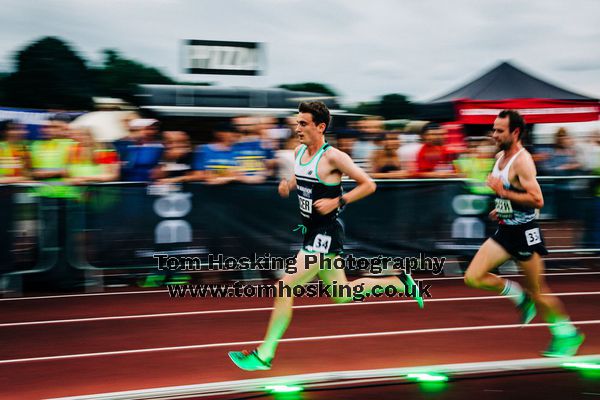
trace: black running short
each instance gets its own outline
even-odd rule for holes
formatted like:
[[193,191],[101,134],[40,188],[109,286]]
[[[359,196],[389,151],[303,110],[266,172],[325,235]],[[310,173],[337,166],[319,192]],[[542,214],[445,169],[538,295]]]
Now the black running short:
[[308,227],[303,239],[303,250],[310,253],[315,253],[334,254],[338,255],[343,253],[343,247],[345,236],[343,224],[337,219],[328,224],[311,227]]
[[536,252],[540,255],[546,255],[548,252],[545,246],[543,235],[539,226],[534,220],[525,224],[515,225],[499,225],[498,230],[490,237],[496,242],[502,246],[507,252],[517,260],[522,261],[528,261]]

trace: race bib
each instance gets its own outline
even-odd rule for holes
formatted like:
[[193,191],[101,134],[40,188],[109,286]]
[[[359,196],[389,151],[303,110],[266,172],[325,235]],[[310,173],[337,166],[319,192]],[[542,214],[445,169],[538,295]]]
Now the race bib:
[[306,198],[299,195],[298,197],[299,199],[299,206],[301,211],[306,213],[308,214],[312,214],[312,199]]
[[513,216],[513,211],[512,206],[510,200],[506,199],[495,198],[495,209],[499,218],[504,219],[512,218]]
[[318,252],[327,253],[329,250],[331,243],[331,236],[321,234],[317,234],[314,240],[313,245],[312,247],[313,251]]
[[525,231],[526,241],[527,239],[527,245],[530,246],[540,243],[541,243],[541,237],[540,233],[539,228],[534,228]]

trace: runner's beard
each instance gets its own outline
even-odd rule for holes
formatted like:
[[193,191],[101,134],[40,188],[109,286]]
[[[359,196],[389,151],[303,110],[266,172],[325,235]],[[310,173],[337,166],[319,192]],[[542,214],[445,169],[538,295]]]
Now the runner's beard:
[[505,151],[511,148],[513,142],[512,141],[508,141],[506,142],[499,142],[498,144],[498,148],[503,151]]

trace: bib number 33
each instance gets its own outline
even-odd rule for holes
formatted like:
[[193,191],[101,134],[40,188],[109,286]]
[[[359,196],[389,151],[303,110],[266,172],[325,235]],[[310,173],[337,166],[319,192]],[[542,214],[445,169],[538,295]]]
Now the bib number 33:
[[527,239],[527,245],[530,246],[540,243],[541,243],[541,237],[539,228],[534,228],[525,231],[526,241]]

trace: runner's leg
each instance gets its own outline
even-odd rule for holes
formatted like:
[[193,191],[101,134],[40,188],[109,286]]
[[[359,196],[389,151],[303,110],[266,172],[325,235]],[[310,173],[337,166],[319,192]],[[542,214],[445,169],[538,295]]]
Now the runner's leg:
[[[330,292],[332,301],[339,303],[345,303],[353,301],[355,297],[354,294],[360,293],[361,297],[373,292],[374,287],[379,286],[382,293],[386,286],[392,286],[396,289],[398,293],[405,293],[405,286],[397,276],[390,276],[374,278],[360,278],[352,281],[348,281],[345,270],[332,267],[330,268],[323,268],[319,270],[319,278],[327,285],[332,285]],[[340,287],[350,287],[349,293],[341,293]],[[334,259],[341,259],[340,255],[332,257],[331,265],[334,265]],[[333,284],[339,286],[333,294]],[[411,290],[414,294],[415,289],[411,289]]]
[[506,280],[496,275],[489,272],[511,258],[510,254],[500,245],[492,239],[487,239],[483,244],[471,262],[465,273],[464,280],[467,286],[501,293],[504,289],[506,285]]
[[[260,358],[264,360],[269,360],[274,357],[279,341],[287,329],[292,317],[293,303],[293,296],[286,296],[285,293],[277,293],[274,302],[274,306],[263,342],[257,349]],[[318,263],[305,266],[306,253],[301,249],[296,258],[296,272],[286,274],[281,280],[284,284],[291,288],[292,292],[295,286],[304,285],[312,280],[318,273],[319,267]]]

